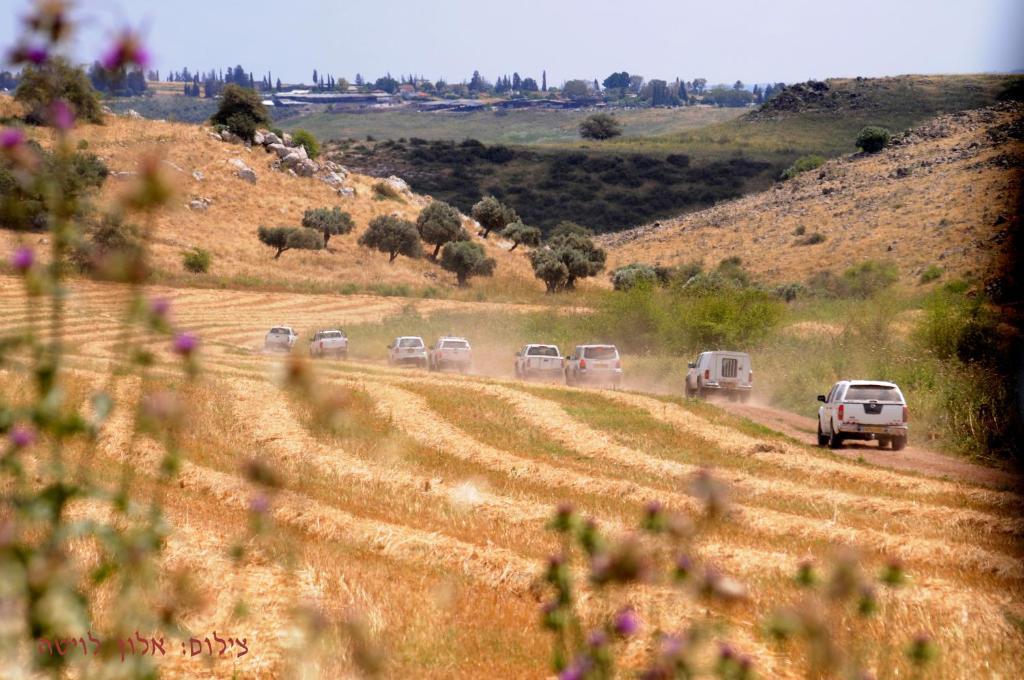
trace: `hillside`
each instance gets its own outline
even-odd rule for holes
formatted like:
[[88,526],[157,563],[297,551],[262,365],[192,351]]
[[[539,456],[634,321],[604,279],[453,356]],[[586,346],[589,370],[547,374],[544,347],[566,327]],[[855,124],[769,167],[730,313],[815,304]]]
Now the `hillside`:
[[[1024,142],[1021,125],[1024,105],[1009,102],[990,108],[942,116],[895,139],[892,147],[876,155],[856,154],[840,158],[765,191],[698,212],[604,237],[611,267],[635,261],[668,264],[699,261],[712,266],[725,257],[740,256],[750,270],[771,283],[804,281],[815,272],[840,269],[865,259],[895,260],[905,278],[915,278],[929,265],[941,266],[949,276],[985,277],[1002,257],[1004,241],[1015,223],[1020,187],[1017,178],[1024,163]],[[802,246],[809,235],[820,233],[824,242]]]
[[[413,221],[429,198],[407,193],[401,201],[379,199],[371,188],[376,179],[350,173],[343,182],[355,194],[342,197],[335,188],[316,178],[299,177],[271,169],[275,154],[213,139],[209,130],[196,125],[139,119],[126,116],[108,116],[106,124],[77,127],[72,141],[85,140],[88,151],[98,155],[111,170],[99,201],[106,202],[122,192],[134,173],[141,152],[148,150],[160,153],[166,173],[177,187],[174,209],[161,214],[153,223],[153,264],[157,279],[207,285],[242,285],[328,291],[363,289],[372,286],[404,287],[413,294],[428,287],[453,287],[455,277],[427,260],[411,260],[402,256],[390,265],[385,254],[356,246],[356,240],[374,216],[395,213]],[[258,226],[299,225],[305,209],[338,206],[351,214],[357,226],[351,234],[331,238],[328,251],[288,251],[275,261],[273,251],[256,240]],[[493,237],[484,243],[487,253],[498,260],[495,280],[484,285],[506,286],[509,279],[532,279],[522,251],[507,253],[508,245]],[[191,275],[182,270],[182,252],[196,245],[213,253],[213,264],[208,275]],[[249,183],[236,175],[235,159],[255,170],[256,183]],[[15,239],[39,237],[0,230],[0,249],[7,250]],[[46,130],[33,129],[31,133],[47,144]],[[190,209],[192,201],[205,199],[209,207]]]

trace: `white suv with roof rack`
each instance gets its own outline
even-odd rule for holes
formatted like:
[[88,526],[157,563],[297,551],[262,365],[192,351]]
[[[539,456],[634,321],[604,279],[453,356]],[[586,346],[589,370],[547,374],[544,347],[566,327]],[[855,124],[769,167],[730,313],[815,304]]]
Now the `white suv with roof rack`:
[[565,361],[565,381],[567,385],[574,385],[582,383],[600,383],[609,384],[616,388],[620,386],[623,373],[619,354],[616,346],[608,344],[577,345],[573,352]]
[[418,336],[401,336],[394,339],[388,346],[388,363],[392,365],[413,364],[426,368],[428,361],[426,346],[422,338]]
[[828,446],[834,449],[839,448],[845,440],[877,440],[880,447],[891,446],[892,450],[901,451],[907,443],[909,413],[905,399],[897,385],[891,382],[858,380],[844,380],[835,383],[827,395],[819,395],[818,400],[823,404],[819,407],[817,437],[819,446]]
[[685,381],[685,396],[705,398],[711,394],[724,394],[733,399],[738,398],[743,401],[747,400],[752,390],[753,373],[751,360],[748,354],[742,352],[718,350],[702,352],[696,360],[688,364],[688,371]]

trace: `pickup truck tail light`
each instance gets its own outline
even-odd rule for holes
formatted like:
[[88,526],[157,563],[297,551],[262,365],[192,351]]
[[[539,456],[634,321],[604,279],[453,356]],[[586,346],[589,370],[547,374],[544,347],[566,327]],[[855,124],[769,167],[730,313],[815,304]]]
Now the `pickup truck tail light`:
[[748,383],[751,384],[752,384],[753,378],[753,374],[751,370],[749,373],[748,371]]
[[617,369],[621,369],[621,360],[617,359],[615,362],[615,368]]
[[844,421],[845,409],[844,405],[839,405],[837,413],[838,418],[840,422]]
[[704,378],[705,380],[709,380],[710,378],[710,370],[708,369],[707,368],[704,372]]
[[582,357],[579,361],[579,369],[581,370],[585,370],[586,368],[586,359]]
[[905,404],[902,408],[902,420],[905,424],[909,421],[909,410],[908,408]]

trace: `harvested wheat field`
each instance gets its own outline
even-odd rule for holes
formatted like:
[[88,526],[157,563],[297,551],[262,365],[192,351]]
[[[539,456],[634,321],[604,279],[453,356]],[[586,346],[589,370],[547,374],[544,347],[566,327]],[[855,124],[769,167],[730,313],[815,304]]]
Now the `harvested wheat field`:
[[[550,635],[539,626],[545,559],[559,548],[559,538],[544,528],[558,503],[568,502],[613,535],[635,525],[653,500],[696,519],[703,508],[689,482],[707,468],[730,490],[728,512],[695,542],[693,558],[744,584],[746,596],[726,602],[688,597],[660,584],[583,599],[584,615],[628,602],[635,607],[645,633],[676,630],[693,621],[715,622],[717,636],[751,659],[760,678],[801,677],[807,651],[774,643],[763,626],[776,607],[800,600],[792,575],[808,559],[826,569],[841,547],[855,550],[863,573],[876,573],[897,559],[909,576],[904,586],[878,592],[878,614],[853,632],[853,620],[834,621],[882,677],[913,677],[904,650],[914,636],[926,631],[939,651],[927,678],[1024,677],[1023,497],[1011,490],[888,470],[837,457],[734,417],[663,397],[388,368],[383,362],[325,361],[298,364],[259,351],[266,327],[286,318],[302,332],[295,354],[304,354],[306,334],[325,319],[341,324],[379,320],[401,311],[403,300],[368,296],[322,297],[163,287],[150,292],[170,300],[173,322],[201,337],[200,378],[185,386],[184,463],[164,504],[172,529],[160,564],[166,578],[198,574],[198,594],[182,616],[188,628],[246,637],[248,655],[205,663],[172,654],[156,666],[169,677],[355,676],[367,653],[339,623],[354,615],[362,621],[386,677],[542,677],[549,672]],[[68,296],[69,398],[81,401],[106,375],[124,339],[117,314],[128,294],[121,286],[77,282]],[[146,493],[161,465],[154,441],[127,435],[132,414],[116,410],[101,432],[97,458],[85,462],[98,474],[116,479],[127,466],[138,477],[137,493]],[[25,328],[41,312],[24,303],[19,279],[0,278],[0,317],[6,330]],[[147,379],[113,378],[112,392],[124,398],[173,380],[166,340],[153,340],[156,367]],[[15,396],[28,379],[13,361],[0,375],[5,397]],[[255,460],[272,470],[280,483],[267,492],[244,471]],[[626,646],[625,663],[636,665],[646,654],[647,634]],[[267,531],[253,534],[250,525],[254,502],[264,509]],[[283,386],[298,371],[313,398]],[[323,404],[337,405],[329,422],[321,418]],[[424,315],[443,303],[418,301]]]

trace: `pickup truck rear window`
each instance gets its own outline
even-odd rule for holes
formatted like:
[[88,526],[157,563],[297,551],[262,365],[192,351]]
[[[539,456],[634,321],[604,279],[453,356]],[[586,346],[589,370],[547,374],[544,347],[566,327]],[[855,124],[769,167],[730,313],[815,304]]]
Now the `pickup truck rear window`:
[[321,334],[321,339],[337,339],[345,336],[339,331],[326,331]]
[[423,345],[422,339],[418,338],[404,338],[399,341],[399,347],[403,348],[418,347],[422,347]]
[[589,359],[600,360],[607,360],[616,359],[618,356],[617,349],[612,346],[602,346],[600,347],[589,347],[584,349],[584,357]]
[[527,354],[529,356],[556,357],[560,356],[556,347],[545,346],[543,347],[532,347],[528,349]]
[[443,341],[441,345],[441,349],[469,349],[469,345],[467,341]]
[[271,334],[282,334],[286,335],[290,334],[289,330],[285,328],[272,328],[270,331]]
[[902,397],[899,391],[895,387],[879,385],[852,385],[847,390],[844,400],[851,401],[868,401],[891,402],[902,403]]

